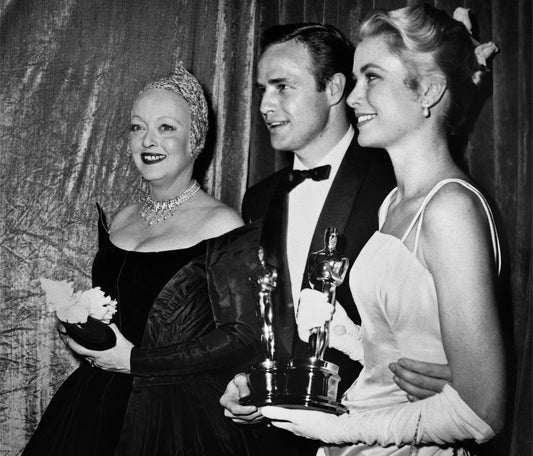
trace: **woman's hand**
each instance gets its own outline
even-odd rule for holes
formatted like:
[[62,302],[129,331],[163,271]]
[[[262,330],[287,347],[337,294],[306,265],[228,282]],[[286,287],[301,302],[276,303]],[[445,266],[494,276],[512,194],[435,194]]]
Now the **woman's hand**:
[[346,354],[353,360],[363,362],[363,350],[360,332],[360,327],[351,320],[342,306],[337,302],[335,306],[329,304],[325,294],[316,290],[308,289],[304,289],[301,293],[297,316],[296,316],[299,338],[308,343],[310,329],[321,326],[327,321],[330,321],[329,328],[329,347],[334,348]]
[[299,303],[296,317],[298,334],[301,340],[308,343],[311,329],[323,326],[326,321],[330,321],[334,310],[334,306],[328,303],[325,294],[315,290],[309,289],[305,289],[301,291]]
[[263,416],[270,419],[273,426],[292,432],[296,435],[315,440],[319,440],[325,443],[340,443],[339,438],[338,431],[344,428],[341,424],[344,420],[340,417],[322,412],[307,410],[288,409],[280,407],[270,406],[266,406],[261,409]]
[[77,343],[60,330],[59,325],[58,328],[62,339],[72,351],[85,358],[92,366],[100,368],[107,371],[121,373],[131,373],[130,366],[130,359],[131,351],[134,346],[130,341],[125,338],[114,323],[109,325],[116,335],[116,345],[108,350],[96,351],[88,349]]

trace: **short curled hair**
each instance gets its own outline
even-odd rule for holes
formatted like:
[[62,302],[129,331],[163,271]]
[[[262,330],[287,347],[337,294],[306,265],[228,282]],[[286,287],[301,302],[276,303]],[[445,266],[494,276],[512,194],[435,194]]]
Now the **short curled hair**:
[[464,24],[455,20],[443,11],[427,4],[423,4],[389,11],[377,10],[370,13],[360,26],[358,34],[358,43],[366,38],[378,36],[383,37],[390,51],[399,57],[405,65],[409,74],[407,85],[415,91],[419,86],[419,77],[437,71],[445,76],[450,97],[450,107],[445,116],[446,126],[449,133],[456,133],[466,121],[467,112],[477,87],[481,82],[481,76],[484,71],[476,59],[474,50],[475,46]]
[[352,80],[351,74],[353,62],[354,48],[350,41],[336,28],[332,25],[307,22],[273,26],[262,33],[261,46],[263,52],[271,46],[293,40],[305,46],[311,57],[314,66],[310,69],[315,78],[318,92],[325,90],[327,83],[335,73],[342,73],[346,78],[345,96],[351,89],[350,84]]

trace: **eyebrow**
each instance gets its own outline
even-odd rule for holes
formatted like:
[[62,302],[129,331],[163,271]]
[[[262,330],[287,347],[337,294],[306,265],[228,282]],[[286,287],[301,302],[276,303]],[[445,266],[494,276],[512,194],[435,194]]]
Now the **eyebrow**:
[[[363,73],[369,69],[373,69],[372,68],[378,69],[382,71],[386,71],[385,69],[378,65],[373,63],[370,63],[366,64],[360,68],[360,72]],[[354,73],[351,74],[354,75]]]
[[[184,122],[180,119],[174,117],[172,116],[164,115],[156,118],[155,120],[160,122],[164,122],[166,120],[164,119],[169,119],[179,124],[180,125],[184,125]],[[138,114],[132,113],[131,116],[131,121],[135,118],[137,118],[144,122],[146,121]]]
[[[283,78],[273,78],[268,80],[267,83],[268,84],[273,85],[290,82],[292,81],[291,79],[286,77],[281,77]],[[256,81],[255,86],[258,88],[264,87],[266,85],[258,82],[257,83]]]

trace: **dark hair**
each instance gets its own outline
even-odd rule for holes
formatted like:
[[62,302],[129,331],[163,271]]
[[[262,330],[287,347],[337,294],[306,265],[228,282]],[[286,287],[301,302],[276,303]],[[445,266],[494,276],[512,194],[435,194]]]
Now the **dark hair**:
[[342,73],[346,78],[345,96],[351,89],[352,71],[354,48],[348,39],[337,29],[331,25],[315,23],[294,23],[296,24],[276,25],[264,31],[261,40],[261,46],[263,53],[269,46],[293,40],[305,46],[311,57],[313,64],[312,72],[317,84],[317,90],[321,91],[325,90],[326,84],[335,73]]
[[436,71],[441,72],[446,78],[451,103],[446,116],[446,125],[449,133],[455,133],[465,121],[469,107],[476,92],[476,86],[480,84],[483,69],[476,59],[474,50],[475,46],[464,24],[455,20],[443,11],[427,4],[423,4],[389,11],[377,10],[371,13],[360,26],[358,37],[359,41],[369,37],[380,36],[384,38],[390,50],[402,60],[408,69],[410,79],[406,83],[414,90],[418,90],[418,76]]

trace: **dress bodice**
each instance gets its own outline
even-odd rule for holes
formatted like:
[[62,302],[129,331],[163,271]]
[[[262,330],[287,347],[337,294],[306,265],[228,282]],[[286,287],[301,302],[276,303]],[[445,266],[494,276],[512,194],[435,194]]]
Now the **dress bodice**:
[[[425,198],[402,238],[376,231],[362,250],[354,263],[349,278],[350,288],[361,317],[361,333],[364,352],[364,367],[355,383],[345,394],[342,402],[349,408],[359,412],[367,410],[389,407],[408,402],[406,393],[395,384],[388,365],[402,357],[431,363],[448,364],[442,340],[436,287],[431,272],[422,264],[417,256],[418,242],[425,208],[435,193],[443,186],[452,182],[463,186],[478,196],[486,212],[493,243],[495,262],[499,265],[499,245],[493,219],[488,205],[480,192],[468,183],[459,179],[447,179],[438,183]],[[351,446],[328,448],[328,455],[402,456],[411,454],[409,447],[383,447],[360,444]],[[453,449],[434,446],[426,446],[419,449],[419,456],[453,454]],[[396,188],[386,198],[379,211],[379,230],[383,225]],[[403,242],[413,230],[415,234],[413,250],[409,249]]]
[[100,286],[103,291],[118,302],[117,311],[112,320],[119,328],[126,338],[136,345],[140,345],[148,315],[154,301],[161,290],[175,273],[192,259],[201,254],[204,247],[203,242],[187,248],[173,250],[153,252],[140,252],[124,250],[118,247],[111,242],[104,212],[99,207],[99,220],[98,224],[99,242],[99,250],[94,259],[92,272],[93,286]]
[[365,366],[357,382],[347,395],[347,399],[359,408],[373,408],[377,406],[406,401],[406,393],[399,389],[392,379],[393,375],[387,366],[402,357],[411,358],[427,362],[446,364],[447,360],[444,352],[439,321],[436,293],[432,275],[419,261],[417,257],[397,238],[377,231],[371,238],[360,254],[350,273],[350,285],[362,319],[361,333],[363,344]]

